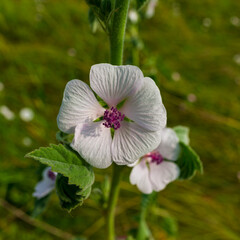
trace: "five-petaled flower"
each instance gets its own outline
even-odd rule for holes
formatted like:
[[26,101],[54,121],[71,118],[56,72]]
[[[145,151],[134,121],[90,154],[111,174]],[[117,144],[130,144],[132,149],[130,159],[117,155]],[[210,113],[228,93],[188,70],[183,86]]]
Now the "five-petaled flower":
[[54,190],[55,186],[56,179],[57,173],[52,171],[51,172],[51,167],[46,167],[48,168],[45,168],[42,174],[43,179],[40,182],[39,181],[35,187],[35,192],[34,190],[33,196],[39,199],[44,197],[48,195],[50,192]]
[[[92,66],[90,72],[90,83],[91,89],[85,82],[78,80],[72,80],[66,86],[61,107],[57,119],[58,126],[61,131],[67,133],[74,133],[74,138],[70,146],[75,150],[91,165],[98,168],[107,168],[113,162],[119,165],[126,165],[134,162],[146,153],[151,151],[159,145],[161,137],[161,133],[166,124],[166,112],[161,98],[160,91],[152,79],[143,76],[142,71],[137,67],[128,65],[124,66],[113,66],[109,64],[98,64]],[[109,106],[106,108],[102,107],[96,98],[92,90]],[[114,135],[111,134],[111,128],[114,129]]]
[[178,178],[180,171],[178,166],[173,161],[177,160],[180,152],[179,140],[175,132],[170,128],[164,128],[162,134],[162,140],[159,146],[153,151],[143,156],[137,164],[133,168],[130,175],[130,180],[131,184],[135,185],[136,184],[140,191],[146,194],[150,194],[153,191],[160,191],[164,189],[168,183],[173,181]]

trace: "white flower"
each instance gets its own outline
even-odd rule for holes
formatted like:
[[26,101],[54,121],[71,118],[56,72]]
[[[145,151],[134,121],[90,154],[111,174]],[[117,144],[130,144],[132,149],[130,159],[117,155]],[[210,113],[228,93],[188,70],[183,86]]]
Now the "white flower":
[[7,106],[3,105],[1,106],[0,107],[0,113],[8,120],[13,120],[15,117],[14,111],[13,113]]
[[135,10],[130,10],[128,15],[131,22],[133,23],[137,23],[138,21],[138,12]]
[[21,109],[19,114],[21,119],[24,121],[28,122],[32,120],[33,120],[34,116],[34,113],[32,109],[28,108],[23,108]]
[[203,26],[206,27],[210,27],[212,23],[212,20],[209,18],[204,18],[203,21]]
[[158,1],[159,0],[150,0],[148,4],[146,12],[146,16],[147,18],[151,18],[153,17],[155,13],[155,9],[157,5]]
[[39,199],[44,197],[48,195],[50,192],[54,190],[55,186],[55,184],[57,173],[51,171],[51,167],[48,167],[44,169],[42,176],[43,176],[43,180],[39,181],[35,187],[35,193],[34,191],[33,196]]
[[162,134],[162,140],[159,146],[153,151],[147,154],[141,158],[138,164],[134,166],[131,172],[130,176],[130,180],[131,184],[136,185],[140,191],[146,194],[150,194],[153,191],[160,191],[164,189],[168,183],[173,181],[178,178],[180,171],[177,165],[173,161],[177,160],[180,151],[179,140],[176,134],[173,130],[169,128],[164,128]]
[[236,16],[234,16],[230,18],[230,20],[231,24],[238,27],[239,25],[240,27],[240,19]]
[[[166,126],[166,111],[162,102],[160,91],[152,79],[144,77],[140,69],[134,66],[113,66],[109,64],[99,64],[92,66],[90,72],[90,86],[79,80],[73,80],[68,83],[65,89],[62,104],[58,116],[57,121],[59,129],[66,133],[75,133],[71,146],[75,150],[90,164],[98,168],[106,168],[114,162],[119,165],[125,165],[133,163],[143,155],[157,147],[160,142],[162,128]],[[107,110],[99,104],[91,89],[92,88],[96,94],[108,104]],[[123,106],[117,109],[117,105],[124,101]],[[110,128],[114,129],[114,135],[112,138]],[[94,121],[100,119],[99,121]]]
[[173,72],[171,76],[174,81],[178,81],[182,78],[181,77],[180,73],[176,72]]
[[27,137],[24,137],[22,141],[23,145],[25,145],[27,147],[31,146],[32,142],[31,138]]

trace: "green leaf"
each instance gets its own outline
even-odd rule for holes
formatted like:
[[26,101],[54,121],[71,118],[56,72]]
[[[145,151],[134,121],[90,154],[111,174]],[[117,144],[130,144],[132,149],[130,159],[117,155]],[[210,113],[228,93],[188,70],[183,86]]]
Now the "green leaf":
[[179,166],[180,170],[180,174],[179,179],[189,179],[193,177],[196,171],[198,171],[201,173],[203,172],[203,168],[202,163],[199,157],[195,151],[189,146],[182,142],[180,142],[181,150],[181,151],[180,155],[178,159],[175,163]]
[[69,146],[65,146],[60,144],[58,145],[50,144],[50,147],[42,147],[27,154],[26,157],[34,159],[39,161],[42,163],[47,165],[51,167],[54,172],[60,173],[65,176],[69,178],[69,184],[74,184],[78,186],[84,190],[89,188],[93,184],[94,180],[94,174],[91,166],[84,161],[76,151],[72,150]]
[[39,199],[36,199],[34,204],[34,208],[32,213],[31,215],[32,217],[36,217],[43,213],[45,210],[49,201],[51,194],[51,193],[46,196]]
[[83,201],[90,195],[91,191],[91,186],[85,189],[84,190],[75,185],[67,183],[69,182],[67,177],[65,177],[61,174],[59,174],[57,175],[56,184],[56,188],[57,194],[59,198],[62,208],[66,209],[69,211],[73,210],[75,208],[80,205],[82,205]]
[[173,129],[177,135],[180,141],[181,142],[186,143],[184,144],[189,145],[190,140],[189,137],[189,128],[184,126],[177,126],[173,128]]
[[148,1],[149,0],[136,0],[137,5],[137,9],[139,9],[143,7]]

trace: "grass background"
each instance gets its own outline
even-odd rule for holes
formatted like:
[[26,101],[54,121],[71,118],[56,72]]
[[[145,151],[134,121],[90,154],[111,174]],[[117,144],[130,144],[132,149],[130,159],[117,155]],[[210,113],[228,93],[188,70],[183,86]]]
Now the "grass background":
[[[151,210],[157,215],[149,214],[150,227],[156,239],[205,240],[240,240],[240,193],[240,184],[237,175],[239,171],[240,141],[240,66],[237,62],[237,54],[240,54],[240,24],[232,24],[234,15],[239,17],[240,2],[233,0],[207,0],[185,1],[160,0],[158,5],[155,17],[140,21],[139,36],[145,45],[139,54],[139,65],[146,76],[154,76],[160,88],[168,114],[168,126],[185,125],[190,127],[191,146],[199,153],[204,164],[204,175],[198,175],[190,181],[177,181],[171,184],[158,195],[159,208]],[[95,34],[91,33],[88,22],[88,8],[84,1],[76,0],[60,1],[1,0],[0,5],[0,82],[4,83],[4,88],[0,93],[0,105],[7,105],[15,114],[14,120],[10,121],[0,116],[0,239],[25,239],[61,239],[56,236],[56,231],[63,230],[59,234],[62,239],[70,238],[67,232],[73,236],[85,235],[90,239],[105,239],[103,215],[92,199],[87,200],[83,207],[78,208],[69,214],[60,208],[56,194],[52,196],[47,209],[37,222],[29,220],[23,213],[31,214],[35,200],[31,196],[35,185],[39,178],[38,163],[24,158],[25,154],[35,148],[56,142],[55,135],[57,130],[56,119],[61,102],[65,84],[72,79],[77,78],[88,82],[89,70],[92,64],[109,61],[108,41],[106,35],[100,31]],[[128,173],[126,171],[117,213],[117,234],[122,235],[137,224],[135,219],[140,202],[140,192],[128,183]],[[167,233],[161,223],[163,217],[169,215],[178,221],[178,235]],[[19,111],[25,107],[31,108],[36,115],[31,122],[23,122],[19,116]],[[131,30],[129,26],[126,37],[125,64],[130,60],[132,47]],[[99,183],[109,170],[96,172],[96,178]],[[194,94],[198,99],[194,102],[188,102],[189,94]],[[26,137],[30,138],[32,142],[30,146],[23,145]],[[180,73],[180,81],[173,81],[174,73]],[[211,20],[210,26],[206,26],[206,18]]]

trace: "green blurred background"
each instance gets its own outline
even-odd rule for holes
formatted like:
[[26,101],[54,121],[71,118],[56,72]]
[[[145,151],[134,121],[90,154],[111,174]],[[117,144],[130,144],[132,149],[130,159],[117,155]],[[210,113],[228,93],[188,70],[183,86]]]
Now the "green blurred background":
[[[139,52],[135,53],[136,31],[129,24],[126,37],[125,63],[131,62],[132,55],[139,57],[139,66],[146,76],[152,76],[159,85],[168,114],[168,126],[183,125],[190,127],[191,145],[199,154],[204,164],[204,175],[197,175],[190,181],[177,181],[171,184],[158,195],[159,208],[151,210],[157,215],[149,214],[149,226],[156,239],[205,240],[240,240],[240,166],[239,162],[240,150],[240,13],[240,2],[236,0],[197,0],[193,1],[181,0],[160,0],[154,17],[140,21],[139,37],[144,44]],[[109,56],[108,40],[106,34],[101,31],[92,34],[88,21],[88,7],[84,1],[76,0],[37,0],[0,0],[0,240],[17,239],[21,240],[36,239],[69,239],[75,236],[85,235],[90,239],[105,239],[104,228],[104,218],[99,208],[91,198],[70,214],[60,208],[56,194],[52,196],[47,209],[37,220],[31,220],[26,214],[31,214],[34,204],[32,194],[34,187],[40,176],[38,163],[23,157],[26,153],[41,146],[46,146],[50,143],[56,143],[55,134],[57,130],[56,119],[61,102],[65,84],[72,79],[77,78],[88,82],[89,69],[94,63],[108,62]],[[140,194],[135,186],[131,186],[128,181],[128,173],[126,171],[117,213],[117,233],[122,236],[137,225],[136,218],[140,202]],[[111,170],[96,172],[96,182],[102,182],[105,173]],[[178,233],[176,229],[175,222],[178,222]]]

